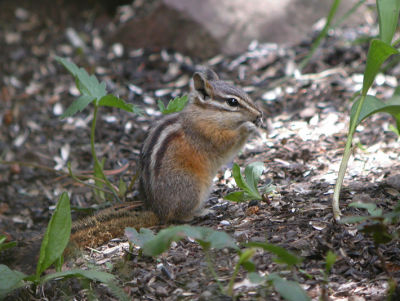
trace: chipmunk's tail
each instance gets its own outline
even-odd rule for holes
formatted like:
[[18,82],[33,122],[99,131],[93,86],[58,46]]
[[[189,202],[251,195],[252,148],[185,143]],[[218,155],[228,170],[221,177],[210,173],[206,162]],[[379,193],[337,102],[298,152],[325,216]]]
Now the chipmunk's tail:
[[124,231],[126,227],[132,227],[137,229],[151,227],[159,224],[159,218],[151,211],[146,211],[138,210],[137,205],[130,203],[112,207],[98,212],[97,214],[73,223],[71,231],[70,244],[73,247],[83,248],[86,247],[97,247],[103,244],[113,238],[124,236]]
[[[64,253],[67,257],[76,254],[80,254],[79,250],[88,247],[97,247],[105,243],[113,238],[122,237],[126,227],[133,227],[137,229],[154,226],[159,224],[159,218],[151,211],[145,211],[138,209],[138,205],[134,203],[125,203],[101,211],[91,216],[84,218],[73,223],[71,231],[70,241]],[[28,273],[34,273],[39,255],[43,234],[35,233],[30,239],[19,241],[17,247],[0,252],[0,263],[6,264],[10,267]]]

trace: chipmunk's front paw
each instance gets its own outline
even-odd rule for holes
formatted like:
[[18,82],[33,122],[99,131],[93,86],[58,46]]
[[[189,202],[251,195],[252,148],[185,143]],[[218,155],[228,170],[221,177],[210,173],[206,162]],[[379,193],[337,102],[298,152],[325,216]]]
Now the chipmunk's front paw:
[[258,128],[253,122],[249,121],[245,122],[240,126],[240,129],[243,133],[248,134],[253,134],[258,133]]

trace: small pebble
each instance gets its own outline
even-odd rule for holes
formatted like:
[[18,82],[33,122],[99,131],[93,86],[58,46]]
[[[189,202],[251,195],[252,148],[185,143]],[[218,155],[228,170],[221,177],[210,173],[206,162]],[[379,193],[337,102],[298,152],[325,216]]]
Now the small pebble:
[[230,222],[226,220],[222,220],[220,223],[220,225],[227,226],[231,225],[230,224]]

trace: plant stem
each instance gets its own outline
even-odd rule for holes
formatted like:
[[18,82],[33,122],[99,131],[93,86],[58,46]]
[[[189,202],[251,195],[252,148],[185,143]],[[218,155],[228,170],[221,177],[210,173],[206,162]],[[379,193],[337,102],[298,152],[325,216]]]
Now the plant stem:
[[95,103],[94,104],[94,110],[92,123],[91,130],[91,135],[90,140],[91,146],[91,150],[94,161],[94,163],[98,168],[107,186],[109,187],[113,194],[115,198],[119,201],[118,193],[117,192],[111,183],[107,178],[104,173],[102,166],[97,157],[97,155],[95,149],[95,131],[97,119],[97,115],[99,106]]
[[218,278],[218,276],[214,268],[213,263],[210,256],[209,251],[209,250],[204,249],[205,256],[208,267],[218,286],[221,292],[222,293],[224,294],[225,292],[223,287],[221,283]]
[[349,159],[351,154],[352,140],[357,124],[358,119],[363,105],[365,100],[366,95],[363,94],[358,104],[356,112],[351,122],[349,131],[342,160],[340,166],[337,180],[335,185],[332,203],[333,215],[335,220],[338,221],[340,220],[340,214],[341,216],[339,205],[339,197]]
[[307,55],[299,64],[299,70],[301,70],[306,66],[313,55],[318,48],[324,37],[326,36],[333,18],[336,13],[336,11],[341,1],[342,0],[334,0],[331,7],[327,17],[327,19],[324,27],[320,33],[317,38],[313,43],[310,51]]
[[227,294],[228,295],[232,297],[233,297],[233,289],[234,283],[235,281],[240,268],[240,266],[239,262],[238,262],[235,267],[234,271],[231,277],[228,285]]

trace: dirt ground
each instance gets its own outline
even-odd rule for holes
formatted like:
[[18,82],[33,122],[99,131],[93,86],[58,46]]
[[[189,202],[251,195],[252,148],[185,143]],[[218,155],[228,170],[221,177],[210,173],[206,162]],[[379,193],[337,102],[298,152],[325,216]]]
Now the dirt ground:
[[[241,85],[264,110],[266,119],[260,136],[252,138],[235,161],[243,166],[255,161],[263,161],[266,167],[260,185],[272,180],[277,189],[268,202],[234,203],[224,200],[222,196],[235,189],[229,166],[218,173],[207,207],[209,214],[196,220],[191,224],[226,231],[239,242],[266,241],[279,245],[304,258],[299,270],[286,274],[290,280],[294,276],[314,301],[321,295],[325,253],[331,249],[338,257],[329,279],[328,294],[332,300],[385,300],[387,277],[383,270],[372,240],[351,225],[335,224],[332,219],[331,198],[345,144],[352,94],[361,88],[363,70],[368,46],[366,42],[356,43],[355,39],[363,35],[376,33],[376,28],[370,24],[357,28],[341,28],[331,33],[304,72],[290,77],[297,63],[307,54],[312,36],[305,37],[302,44],[289,48],[271,44],[251,43],[248,51],[236,57],[217,56],[207,61],[199,61],[172,51],[159,49],[129,50],[118,44],[108,44],[106,38],[121,20],[121,11],[112,17],[97,9],[67,9],[46,12],[20,1],[1,1],[0,6],[1,27],[0,36],[0,155],[2,160],[19,162],[0,166],[0,230],[13,240],[27,240],[44,230],[61,192],[71,192],[71,205],[76,209],[99,205],[90,189],[55,171],[65,170],[68,161],[76,171],[90,171],[92,166],[89,138],[92,113],[90,108],[63,121],[58,118],[78,94],[71,77],[54,59],[55,55],[67,57],[105,81],[110,92],[145,109],[142,117],[113,109],[102,109],[97,128],[96,146],[99,156],[106,158],[105,170],[120,170],[109,179],[117,184],[120,177],[128,183],[134,174],[140,148],[149,127],[160,115],[156,103],[159,98],[165,101],[188,92],[188,83],[193,72],[201,65],[210,66],[223,78]],[[94,252],[88,252],[67,266],[94,267],[117,275],[124,290],[135,300],[231,300],[219,293],[218,287],[208,270],[201,247],[189,239],[174,244],[169,251],[154,259],[139,257],[136,248],[130,260],[122,260],[129,243],[117,238]],[[394,207],[400,196],[400,168],[399,139],[388,127],[395,122],[389,115],[377,114],[358,127],[352,159],[349,165],[341,195],[342,215],[363,215],[364,211],[347,206],[354,201],[373,202],[385,211]],[[83,288],[77,280],[51,282],[35,290],[27,289],[18,291],[8,300],[59,300],[73,295],[78,300],[88,300],[88,290]],[[281,300],[272,289],[250,285],[242,270],[234,287],[239,300]],[[400,66],[395,66],[384,75],[380,75],[370,92],[387,98],[398,85]],[[238,256],[233,251],[212,252],[220,280],[226,285]],[[396,280],[400,280],[400,244],[396,241],[379,248]],[[253,258],[259,272],[270,273],[282,270],[269,253],[260,252]],[[94,291],[99,300],[114,300],[110,292],[102,285],[94,285]],[[17,268],[26,258],[19,258],[17,262],[7,263]],[[82,48],[78,49],[73,45],[82,42]],[[128,200],[132,200],[136,193],[130,193]],[[74,219],[78,218],[78,210],[74,210]]]

